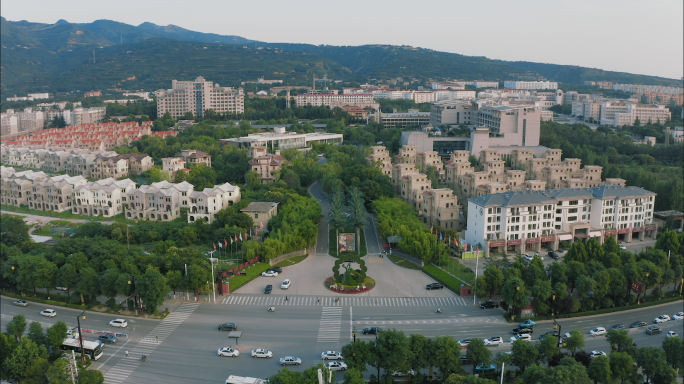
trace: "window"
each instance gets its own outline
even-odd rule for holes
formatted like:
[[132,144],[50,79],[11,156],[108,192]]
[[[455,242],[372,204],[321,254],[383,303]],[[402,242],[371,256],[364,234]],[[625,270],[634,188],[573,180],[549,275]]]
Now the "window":
[[569,205],[578,205],[578,200],[572,200],[574,201],[569,201]]

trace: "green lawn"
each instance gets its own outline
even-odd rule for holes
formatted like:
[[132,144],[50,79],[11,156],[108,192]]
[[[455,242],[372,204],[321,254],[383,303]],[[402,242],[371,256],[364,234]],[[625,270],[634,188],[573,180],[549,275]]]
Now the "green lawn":
[[395,264],[401,267],[409,269],[417,270],[421,270],[421,267],[413,262],[398,256],[394,255],[387,255],[388,258]]
[[[329,232],[329,254],[337,258],[337,248],[336,230],[332,227]],[[362,229],[360,232],[360,256],[365,256],[367,253],[367,249],[364,231]],[[340,229],[339,233],[356,233],[355,228],[351,227]],[[341,257],[345,254],[340,254]]]
[[453,276],[443,270],[432,264],[428,264],[423,267],[423,270],[446,286],[450,288],[460,295],[460,291],[462,282]]
[[[473,271],[462,265],[457,258],[449,258],[447,264],[440,266],[443,269],[455,276],[462,279],[467,282],[474,284],[475,279],[475,275]],[[484,265],[480,267],[484,268]]]
[[100,216],[96,217],[81,215],[77,215],[70,212],[60,212],[48,211],[34,210],[24,206],[19,207],[8,205],[1,205],[0,207],[3,211],[7,211],[41,216],[68,219],[78,219],[86,221],[94,220],[95,221],[113,221],[127,223],[133,223],[134,221],[125,219],[123,214],[119,214],[112,217],[106,217]]
[[304,255],[291,257],[276,264],[273,266],[280,267],[285,267],[297,264],[302,261],[306,259],[308,256],[307,254]]
[[271,268],[270,264],[266,263],[259,263],[253,265],[248,269],[244,270],[247,274],[244,276],[234,276],[229,278],[229,282],[230,292],[235,292],[239,288],[254,279],[260,277],[261,273]]

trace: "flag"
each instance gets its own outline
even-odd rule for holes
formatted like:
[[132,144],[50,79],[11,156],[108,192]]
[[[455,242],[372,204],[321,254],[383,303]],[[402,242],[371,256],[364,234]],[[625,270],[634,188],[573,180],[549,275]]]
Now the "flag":
[[258,226],[255,230],[256,232],[256,236],[258,236],[259,227],[258,229]]
[[221,247],[222,249],[223,245],[219,240],[218,245],[220,249]]
[[479,257],[480,252],[479,247],[477,247],[477,251],[476,252]]
[[234,242],[232,237],[228,237],[231,239],[231,246]]
[[442,235],[440,232],[439,236],[439,240],[442,241]]
[[238,240],[237,235],[235,235],[235,242],[239,241]]
[[215,252],[216,248],[217,249],[215,244],[213,242],[212,244]]
[[252,229],[250,226],[250,237],[252,237]]
[[243,241],[242,234],[241,232],[240,234],[240,238],[239,236],[240,241]]
[[247,232],[245,232],[245,240],[249,239],[248,238]]
[[457,238],[454,238],[454,243],[458,248],[458,242]]
[[467,252],[467,243],[464,243],[464,252]]
[[433,233],[433,226],[431,226],[431,233]]
[[263,222],[260,222],[260,229],[263,229]]
[[225,246],[228,246],[228,244],[225,238],[224,237],[224,242]]

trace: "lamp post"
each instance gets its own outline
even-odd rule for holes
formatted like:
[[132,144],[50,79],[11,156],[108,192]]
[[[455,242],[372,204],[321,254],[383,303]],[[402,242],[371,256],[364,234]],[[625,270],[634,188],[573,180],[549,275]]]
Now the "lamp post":
[[562,328],[560,324],[554,319],[553,320],[553,328],[556,329],[557,327],[558,331],[558,346],[560,349],[561,343],[561,330]]
[[130,275],[127,282],[129,286],[130,285],[134,285],[133,286],[132,288],[131,286],[134,303],[134,308],[136,316],[138,315],[137,302],[135,294],[134,281],[134,276],[132,275]]
[[211,254],[209,259],[211,263],[212,275],[212,283],[213,299],[214,303],[216,303],[215,288],[215,282],[213,264],[214,260],[218,260],[215,258],[213,258],[213,253],[216,251],[211,251],[207,253]]
[[86,318],[85,314],[85,310],[83,310],[83,312],[77,316],[77,320],[79,332],[78,338],[79,336],[79,341],[81,352],[81,361],[84,366],[86,362],[85,359],[85,355],[83,345],[83,338],[81,329],[80,320],[82,317],[84,321]]

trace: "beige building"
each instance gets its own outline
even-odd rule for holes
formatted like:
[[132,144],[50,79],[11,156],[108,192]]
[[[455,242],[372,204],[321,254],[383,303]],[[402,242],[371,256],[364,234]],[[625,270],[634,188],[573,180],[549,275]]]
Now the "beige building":
[[423,192],[423,209],[419,214],[426,225],[431,226],[436,225],[448,229],[453,229],[458,230],[460,227],[459,212],[459,208],[456,196],[451,189],[444,188],[442,189],[431,189]]
[[184,160],[180,158],[176,157],[172,157],[168,158],[162,158],[163,167],[162,170],[168,172],[172,174],[176,173],[178,171],[186,168]]
[[34,182],[32,186],[32,192],[27,199],[29,208],[33,210],[64,212],[72,210],[73,200],[72,191],[77,187],[86,184],[87,180],[82,176],[59,175],[40,181]]
[[[125,214],[127,219],[138,220],[172,221],[180,216],[181,201],[182,196],[178,189],[174,188],[175,184],[163,181],[149,185],[144,185],[127,193],[126,200]],[[188,200],[190,196],[185,196]]]
[[163,116],[167,111],[175,119],[182,118],[187,112],[191,112],[195,116],[202,118],[206,110],[212,110],[217,113],[239,114],[244,112],[244,93],[242,88],[235,89],[231,87],[222,87],[210,81],[206,81],[203,77],[198,77],[193,81],[182,81],[172,80],[172,88],[165,90],[160,89],[155,92],[157,99],[157,108],[158,116]]
[[266,228],[268,223],[270,219],[277,215],[277,211],[278,203],[274,202],[251,202],[248,206],[240,211],[241,212],[247,214],[253,221],[255,229]]
[[197,150],[183,150],[175,156],[182,159],[185,161],[187,168],[191,165],[198,165],[203,164],[207,166],[207,167],[211,167],[211,156],[201,151]]
[[416,162],[417,150],[416,146],[412,145],[403,145],[400,149],[398,155],[395,155],[394,162],[396,164],[415,164]]
[[28,205],[28,200],[32,193],[32,189],[33,183],[47,179],[48,177],[44,172],[28,170],[29,171],[15,172],[8,172],[8,175],[2,178],[1,183],[0,193],[2,204],[5,204],[19,207]]
[[215,186],[211,188],[206,188],[202,191],[194,191],[189,195],[190,205],[190,209],[188,213],[188,222],[192,222],[203,218],[208,224],[213,222],[215,213],[230,206],[240,201],[241,197],[239,187],[231,185],[229,182],[224,184]]
[[381,170],[384,175],[391,176],[392,172],[392,166],[390,156],[388,150],[383,146],[370,146],[371,154],[366,158],[368,167],[376,167]]
[[285,158],[279,155],[268,154],[251,159],[249,163],[251,171],[259,173],[261,176],[261,183],[264,184],[270,183],[276,180],[276,175],[281,170],[283,165],[288,161]]
[[128,194],[135,190],[135,184],[131,179],[116,180],[112,178],[107,178],[75,187],[73,191],[73,204],[72,213],[81,215],[111,217],[122,213],[127,201]]
[[154,166],[153,160],[148,154],[128,154],[109,157],[100,157],[94,160],[94,167],[90,177],[101,179],[111,178],[118,179],[126,177],[133,174],[140,174],[150,169]]

